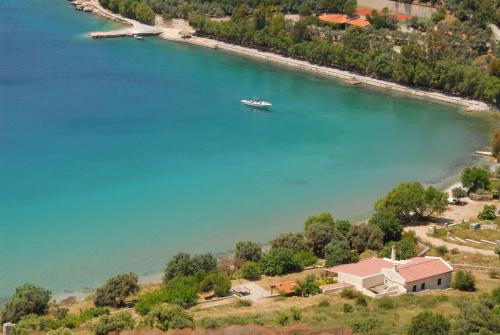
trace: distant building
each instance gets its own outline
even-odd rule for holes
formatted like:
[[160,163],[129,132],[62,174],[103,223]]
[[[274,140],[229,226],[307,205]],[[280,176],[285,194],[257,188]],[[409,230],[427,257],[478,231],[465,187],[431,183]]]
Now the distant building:
[[399,261],[395,260],[395,252],[390,259],[371,258],[355,263],[341,265],[325,269],[328,274],[336,274],[338,278],[338,283],[342,283],[342,286],[351,285],[356,289],[369,296],[374,297],[378,297],[430,290],[439,289],[445,289],[450,287],[453,267],[440,257],[416,257],[406,260]]

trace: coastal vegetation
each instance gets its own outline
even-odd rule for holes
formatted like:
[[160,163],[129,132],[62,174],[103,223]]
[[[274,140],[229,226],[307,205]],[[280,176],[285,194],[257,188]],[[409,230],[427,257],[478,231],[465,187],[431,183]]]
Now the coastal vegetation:
[[344,30],[336,26],[326,25],[315,16],[304,17],[296,23],[288,21],[282,13],[271,7],[259,7],[250,14],[234,16],[228,21],[215,21],[203,15],[196,14],[190,15],[190,24],[197,30],[198,34],[226,42],[276,53],[286,56],[308,61],[315,64],[348,70],[372,77],[427,89],[433,89],[456,95],[474,98],[497,104],[500,100],[500,80],[491,67],[498,54],[498,48],[494,48],[495,43],[488,28],[469,20],[442,20],[436,23],[430,22],[419,30],[408,32],[392,30],[390,25],[380,24],[365,28],[352,27]]
[[125,17],[137,20],[137,21],[148,24],[154,24],[155,18],[155,14],[151,7],[146,3],[142,1],[138,0],[99,0],[99,2],[103,7],[108,9]]
[[[500,11],[494,0],[479,1],[438,0],[431,3],[438,9],[430,20],[414,17],[403,23],[399,22],[385,9],[380,12],[374,11],[366,17],[372,25],[363,28],[353,27],[345,29],[342,25],[323,22],[317,17],[322,13],[344,13],[353,17],[357,4],[355,0],[343,1],[338,0],[316,1],[303,0],[297,1],[282,0],[264,1],[240,0],[236,1],[216,0],[211,1],[143,0],[99,0],[103,6],[115,12],[151,24],[155,13],[162,15],[167,19],[176,17],[187,19],[198,35],[307,61],[311,63],[354,72],[367,76],[425,89],[441,91],[449,94],[477,99],[498,105],[500,101],[500,49],[488,24],[499,22]],[[300,15],[300,20],[288,20],[285,14],[296,13]],[[229,20],[213,20],[213,17],[231,16]],[[399,29],[403,25],[408,29]]]
[[[240,241],[236,243],[233,259],[217,258],[211,253],[199,254],[177,253],[166,263],[162,284],[152,287],[140,288],[136,275],[131,273],[121,274],[111,278],[98,288],[90,301],[92,305],[78,312],[50,302],[51,292],[30,284],[21,286],[7,303],[2,313],[2,321],[15,321],[14,335],[27,335],[32,332],[50,333],[50,335],[68,335],[81,327],[98,335],[127,330],[158,329],[163,331],[200,327],[210,329],[233,325],[255,324],[284,327],[299,323],[324,330],[342,326],[358,333],[444,334],[495,333],[500,331],[500,287],[492,290],[498,283],[485,287],[471,272],[460,270],[455,271],[452,285],[456,290],[449,294],[425,295],[405,295],[398,297],[388,297],[375,301],[354,290],[345,290],[338,296],[321,295],[321,299],[315,299],[321,292],[320,285],[336,283],[333,278],[318,278],[319,272],[306,273],[295,279],[295,287],[286,294],[302,299],[310,299],[306,305],[294,304],[262,314],[253,312],[245,314],[244,309],[253,307],[252,303],[244,299],[230,305],[229,309],[214,315],[195,306],[202,300],[215,301],[229,294],[234,278],[259,281],[278,276],[290,276],[318,263],[320,259],[327,266],[349,263],[372,256],[390,257],[394,245],[398,259],[415,258],[419,249],[419,240],[413,231],[403,232],[403,226],[442,212],[447,206],[446,194],[431,187],[425,187],[419,183],[402,183],[391,190],[375,204],[376,211],[367,223],[353,225],[347,220],[337,220],[329,213],[323,213],[306,218],[303,232],[281,233],[271,240],[266,249],[254,241]],[[459,256],[461,252],[442,247],[432,247],[430,253],[450,260]],[[472,175],[470,185],[476,185],[475,179],[483,180],[483,173],[472,167],[465,175]],[[397,321],[391,313],[394,308],[398,310]],[[471,311],[478,312],[482,319],[474,317]],[[125,306],[134,307],[124,311]],[[241,314],[232,314],[241,309]],[[402,321],[403,327],[396,327]]]

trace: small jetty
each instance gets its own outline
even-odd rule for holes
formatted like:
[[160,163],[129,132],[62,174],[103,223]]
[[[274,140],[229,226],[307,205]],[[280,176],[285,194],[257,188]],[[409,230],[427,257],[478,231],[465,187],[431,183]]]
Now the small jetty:
[[161,34],[162,30],[147,26],[142,29],[138,29],[138,27],[134,27],[117,30],[112,31],[94,32],[90,32],[90,37],[98,39],[99,38],[115,38],[122,37],[145,36],[157,36]]
[[494,153],[487,151],[476,150],[475,152],[474,150],[474,154],[481,156],[492,157]]

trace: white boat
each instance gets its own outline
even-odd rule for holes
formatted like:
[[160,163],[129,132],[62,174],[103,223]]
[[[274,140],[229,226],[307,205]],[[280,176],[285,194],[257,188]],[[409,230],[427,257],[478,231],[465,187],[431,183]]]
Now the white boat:
[[133,34],[133,36],[132,37],[137,40],[143,40],[143,37],[137,34]]
[[269,108],[273,105],[269,102],[254,98],[255,99],[249,100],[241,100],[241,103],[248,106],[259,108]]

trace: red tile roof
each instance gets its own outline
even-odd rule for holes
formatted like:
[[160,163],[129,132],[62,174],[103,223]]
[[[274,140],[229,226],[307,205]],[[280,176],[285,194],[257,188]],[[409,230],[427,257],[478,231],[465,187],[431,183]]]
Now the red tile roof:
[[369,258],[356,263],[340,265],[330,268],[324,270],[332,273],[344,273],[355,276],[360,277],[365,277],[370,276],[381,273],[383,268],[391,269],[393,266],[392,262],[377,258]]
[[319,19],[326,22],[338,24],[343,24],[345,23],[349,20],[347,15],[343,14],[324,14],[319,16]]
[[416,258],[409,259],[407,263],[403,264],[397,265],[397,270],[400,275],[404,278],[407,283],[412,282],[431,277],[454,271],[452,270],[454,269],[441,259],[439,258],[434,258],[414,257]]
[[271,289],[276,289],[280,292],[284,293],[285,294],[289,294],[294,293],[298,283],[291,281],[287,282],[284,282],[276,284],[270,286]]
[[398,22],[402,21],[406,21],[410,19],[412,17],[410,16],[405,14],[397,13],[393,13],[389,14],[392,15]]
[[371,14],[373,10],[372,8],[364,7],[362,8],[357,8],[355,11],[356,14],[362,16],[371,15]]
[[345,23],[348,25],[360,27],[365,27],[370,25],[370,22],[367,20],[362,18],[358,18],[356,19],[350,20]]

